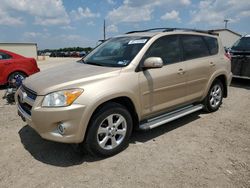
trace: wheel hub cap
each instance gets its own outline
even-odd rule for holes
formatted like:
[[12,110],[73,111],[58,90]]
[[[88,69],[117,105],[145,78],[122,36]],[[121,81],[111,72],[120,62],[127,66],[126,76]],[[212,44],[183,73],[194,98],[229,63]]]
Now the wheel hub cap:
[[101,124],[99,126],[97,134],[97,141],[99,145],[102,149],[108,150],[113,149],[122,143],[126,135],[127,129],[127,123],[125,119],[122,115],[118,114],[111,114],[103,120]]
[[220,104],[222,96],[222,90],[220,86],[221,85],[214,85],[212,89],[211,90],[210,94],[210,98],[209,102],[210,100],[210,105],[214,108],[215,108]]

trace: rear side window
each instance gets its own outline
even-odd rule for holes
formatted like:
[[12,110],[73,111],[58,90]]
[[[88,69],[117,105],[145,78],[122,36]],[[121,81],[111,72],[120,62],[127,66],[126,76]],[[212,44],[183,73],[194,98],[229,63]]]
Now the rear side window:
[[5,53],[1,52],[0,53],[0,60],[10,59],[13,58],[9,55]]
[[182,58],[181,49],[179,43],[179,36],[177,35],[172,35],[168,36],[165,36],[158,39],[154,42],[146,53],[144,57],[144,59],[148,58],[149,57],[161,57],[163,61],[164,64],[169,64],[179,62],[183,59]]
[[210,54],[210,55],[214,55],[218,53],[218,42],[216,38],[212,37],[204,36],[204,40],[205,40],[209,48]]
[[202,38],[201,36],[191,35],[182,35],[182,39],[183,49],[184,59],[187,60],[198,58],[202,57],[209,56],[209,51],[207,46],[205,42]]

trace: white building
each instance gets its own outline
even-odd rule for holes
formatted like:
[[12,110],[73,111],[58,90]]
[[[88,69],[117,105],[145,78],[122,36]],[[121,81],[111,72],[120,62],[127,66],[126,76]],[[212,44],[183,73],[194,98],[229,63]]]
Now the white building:
[[235,32],[228,29],[216,29],[212,31],[214,31],[214,32],[219,34],[219,36],[221,39],[223,46],[229,48],[227,47],[231,47],[237,40],[241,38],[241,35]]
[[22,55],[26,57],[31,57],[37,59],[37,44],[35,43],[0,43],[0,49],[6,50],[9,51]]

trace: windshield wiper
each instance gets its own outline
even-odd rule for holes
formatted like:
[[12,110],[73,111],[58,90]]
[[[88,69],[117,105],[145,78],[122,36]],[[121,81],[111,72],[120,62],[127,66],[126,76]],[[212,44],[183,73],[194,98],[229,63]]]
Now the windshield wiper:
[[77,61],[77,62],[81,63],[85,63],[84,59],[83,58]]
[[83,62],[86,64],[98,66],[103,66],[103,64],[101,64],[93,62]]

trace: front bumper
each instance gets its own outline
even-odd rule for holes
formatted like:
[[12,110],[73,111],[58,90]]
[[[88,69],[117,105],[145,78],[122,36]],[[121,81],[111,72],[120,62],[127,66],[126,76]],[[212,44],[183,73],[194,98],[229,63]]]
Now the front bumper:
[[[82,125],[81,120],[85,110],[85,106],[78,104],[73,104],[67,107],[53,107],[49,108],[41,107],[42,99],[43,101],[43,96],[37,96],[35,100],[33,100],[26,96],[24,99],[22,97],[22,103],[20,100],[20,96],[22,96],[24,91],[19,89],[16,94],[15,98],[17,102],[18,113],[26,123],[34,129],[42,138],[53,141],[67,143],[79,143],[83,140],[82,130]],[[61,124],[64,128],[64,132],[65,133],[61,134],[57,127]],[[27,103],[27,105],[32,107],[29,112],[24,107],[23,103]]]

